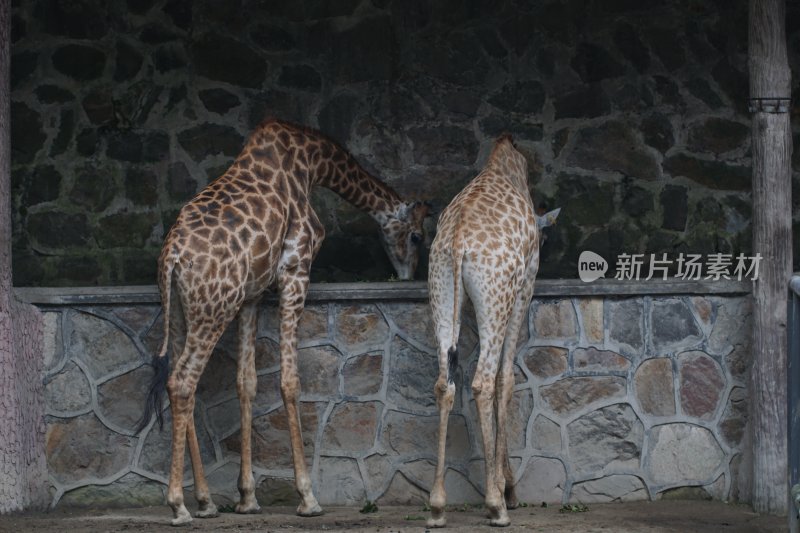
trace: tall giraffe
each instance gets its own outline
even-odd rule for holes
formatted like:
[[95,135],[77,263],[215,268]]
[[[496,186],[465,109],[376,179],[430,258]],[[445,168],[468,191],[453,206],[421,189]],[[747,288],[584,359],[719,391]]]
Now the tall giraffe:
[[[301,498],[297,514],[310,517],[323,512],[314,495],[304,456],[298,408],[300,386],[297,361],[297,329],[308,289],[310,266],[324,238],[324,228],[308,201],[314,185],[329,188],[379,222],[383,244],[400,279],[412,279],[418,262],[418,247],[422,240],[422,224],[429,208],[423,203],[405,203],[391,188],[366,172],[346,150],[317,131],[270,119],[255,129],[231,167],[183,207],[165,240],[159,260],[158,279],[164,311],[165,340],[154,361],[157,370],[142,427],[148,423],[153,409],[160,418],[160,397],[167,388],[172,416],[172,458],[167,499],[174,513],[173,526],[193,521],[184,504],[182,485],[185,446],[188,442],[199,509],[195,517],[218,516],[204,474],[193,417],[196,386],[214,347],[229,322],[239,317],[237,387],[241,410],[241,468],[238,485],[241,498],[235,510],[239,513],[259,513],[251,462],[251,406],[256,394],[255,343],[258,303],[264,290],[275,289],[279,293],[281,393],[288,419],[296,486]],[[170,337],[175,358],[170,372],[167,354]]]
[[482,436],[486,468],[485,500],[491,525],[505,526],[510,523],[506,509],[517,506],[507,448],[507,411],[514,385],[514,356],[520,327],[532,297],[535,278],[538,271],[541,228],[555,222],[559,209],[540,217],[535,213],[527,182],[527,161],[515,148],[511,136],[505,135],[497,139],[486,166],[451,202],[441,215],[429,258],[429,294],[438,344],[439,376],[434,388],[440,415],[437,468],[430,498],[431,516],[428,521],[429,528],[446,526],[445,508],[446,496],[444,484],[446,437],[448,418],[455,396],[454,375],[458,365],[457,346],[461,321],[461,309],[465,294],[473,302],[479,334],[480,354],[472,385]]

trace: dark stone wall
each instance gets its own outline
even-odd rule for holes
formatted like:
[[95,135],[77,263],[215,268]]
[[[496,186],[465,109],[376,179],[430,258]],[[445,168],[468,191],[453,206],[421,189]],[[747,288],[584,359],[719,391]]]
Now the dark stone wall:
[[[745,0],[551,0],[547,1],[307,0],[281,1],[161,0],[20,0],[13,2],[12,108],[14,281],[16,285],[152,284],[160,243],[181,205],[230,164],[250,129],[268,115],[316,126],[348,147],[363,164],[405,195],[444,206],[481,167],[496,135],[510,130],[530,162],[530,181],[537,206],[563,208],[558,224],[549,234],[543,255],[542,276],[572,278],[580,250],[590,249],[612,260],[618,253],[749,252],[751,248],[750,144],[747,105],[747,4]],[[385,279],[392,274],[371,221],[328,191],[317,191],[313,201],[329,233],[314,269],[314,280]],[[800,7],[789,2],[790,53],[793,66],[800,64]]]

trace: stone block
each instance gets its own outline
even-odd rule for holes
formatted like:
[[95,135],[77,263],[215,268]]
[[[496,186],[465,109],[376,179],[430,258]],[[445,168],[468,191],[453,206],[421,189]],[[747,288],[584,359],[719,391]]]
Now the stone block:
[[640,467],[644,434],[644,426],[630,406],[626,404],[616,404],[590,413],[567,425],[569,444],[569,456],[576,473],[584,475],[589,474],[595,475],[606,472],[618,472],[622,470],[636,470]]
[[366,468],[366,474],[365,483],[367,491],[367,498],[375,501],[382,491],[387,485],[395,472],[395,468],[390,455],[377,453],[364,458],[364,464]]
[[686,228],[686,220],[689,214],[688,194],[685,187],[677,185],[665,185],[660,197],[663,216],[661,227],[664,229],[676,231],[684,231]]
[[552,453],[557,453],[561,452],[562,446],[561,431],[560,427],[557,423],[542,415],[538,415],[534,421],[532,429],[531,439],[532,441],[531,445],[534,450]]
[[81,368],[69,361],[59,373],[46,380],[44,391],[45,404],[48,412],[62,412],[66,413],[79,411],[90,407],[92,402],[92,393],[89,381]]
[[642,300],[636,298],[610,300],[606,302],[609,328],[609,341],[618,344],[624,351],[622,353],[628,352],[633,354],[640,353],[644,346],[643,321],[644,312]]
[[668,173],[674,178],[685,177],[711,189],[741,191],[748,190],[750,185],[751,169],[747,166],[696,158],[685,154],[677,154],[667,157],[663,164],[664,171]]
[[659,113],[654,113],[643,119],[641,126],[642,133],[646,144],[657,148],[660,152],[664,153],[674,145],[675,140],[672,125],[668,117]]
[[646,500],[650,497],[644,482],[639,477],[632,475],[611,475],[602,478],[575,484],[570,495],[570,501],[583,504],[594,503],[620,502]]
[[145,403],[153,373],[152,367],[146,365],[107,381],[97,387],[97,404],[98,412],[110,423],[114,424],[119,428],[130,431],[134,430],[142,416],[142,407]]
[[653,155],[640,143],[634,130],[628,125],[620,122],[612,121],[600,126],[590,126],[576,132],[577,138],[574,150],[567,156],[567,164],[587,169],[607,170],[646,180],[654,180],[660,177],[660,169]]
[[301,501],[295,485],[294,479],[266,477],[259,482],[256,488],[256,498],[260,505],[265,506],[297,506]]
[[680,355],[679,360],[680,393],[681,407],[685,414],[705,420],[709,420],[713,418],[720,403],[721,397],[725,387],[725,377],[718,363],[703,352],[687,352]]
[[339,371],[341,354],[335,348],[327,346],[311,347],[298,350],[298,370],[301,387],[301,394],[308,395],[333,396],[339,393],[340,380]]
[[672,361],[667,358],[655,358],[644,361],[637,369],[634,378],[635,395],[640,407],[644,413],[655,416],[670,416],[675,414],[676,410],[675,406],[674,383]]
[[530,347],[525,354],[523,359],[525,364],[531,373],[538,378],[543,379],[551,378],[564,373],[567,369],[568,360],[567,358],[568,350],[563,348],[548,346]]
[[146,245],[156,229],[160,224],[159,214],[152,212],[144,212],[138,213],[124,212],[109,215],[100,219],[95,227],[94,234],[100,248],[106,249],[124,247],[142,248]]
[[89,314],[78,312],[71,312],[68,316],[71,323],[71,331],[68,357],[80,359],[95,380],[100,380],[108,374],[117,373],[121,368],[135,366],[143,362],[143,358],[130,338],[113,324],[108,321]]
[[[261,468],[273,470],[293,468],[292,455],[288,421],[285,409],[282,407],[267,414],[253,419],[252,448],[253,465]],[[314,454],[317,429],[325,407],[326,403],[304,402],[299,402],[300,423],[302,428],[303,443],[306,462],[310,466]],[[241,436],[239,432],[221,441],[225,456],[231,453],[240,453],[241,445]]]
[[228,126],[207,123],[191,127],[182,131],[177,134],[177,140],[194,162],[202,162],[207,156],[220,154],[231,157],[238,155],[243,145],[243,137],[238,131]]
[[[236,40],[224,36],[211,33],[207,33],[196,38],[191,45],[190,54],[194,66],[198,74],[210,79],[229,83],[236,86],[258,89],[262,85],[266,75],[269,71],[268,64],[260,55],[246,45]],[[230,61],[234,56],[237,61]]]
[[[91,232],[87,217],[83,214],[70,214],[57,211],[42,211],[28,215],[27,228],[28,234],[32,241],[45,248],[60,249],[66,247],[79,247],[87,244],[91,237]],[[54,228],[60,228],[57,233]]]
[[591,347],[589,348],[576,348],[573,353],[573,363],[575,371],[607,372],[612,371],[627,371],[631,364],[629,360],[616,352],[610,351],[602,351]]
[[733,377],[739,380],[746,379],[752,360],[751,348],[752,326],[752,306],[749,298],[721,298],[712,300],[717,310],[716,318],[708,338],[708,353],[725,356],[725,363]]
[[536,305],[533,314],[533,336],[536,341],[555,339],[574,339],[577,335],[577,327],[575,311],[570,300],[566,299],[564,300],[546,300]]
[[85,82],[99,78],[103,73],[106,63],[106,54],[96,48],[84,45],[74,44],[68,44],[56,49],[52,57],[53,66],[61,73],[79,82]]
[[[432,351],[437,347],[437,343],[430,306],[426,303],[421,305],[404,303],[389,303],[381,305],[381,308],[400,330],[399,334],[404,337],[413,339],[416,342],[424,346],[430,347]],[[468,328],[462,326],[462,333],[466,333]]]
[[381,313],[372,305],[348,305],[346,306],[337,306],[335,310],[335,337],[342,349],[348,353],[361,353],[372,348],[382,347],[388,336],[389,328]]
[[594,344],[598,344],[604,342],[604,325],[603,302],[603,298],[583,298],[578,301],[578,309],[581,315],[583,331],[587,342]]
[[436,356],[418,351],[410,345],[396,337],[392,344],[391,365],[387,393],[387,400],[399,408],[416,410],[435,411],[436,401],[433,389],[439,373],[438,361]]
[[161,320],[160,313],[160,306],[154,305],[133,305],[129,306],[115,306],[103,308],[103,312],[118,319],[120,323],[134,332],[143,335],[147,333],[149,329],[153,327],[156,320]]
[[748,138],[750,131],[750,126],[729,120],[718,118],[708,118],[691,126],[688,133],[687,148],[694,152],[708,152],[716,154],[724,153],[739,148]]
[[663,353],[673,351],[677,349],[690,347],[702,340],[702,333],[692,313],[683,300],[678,299],[653,300],[651,311],[652,337],[653,346],[658,352]]
[[[147,471],[168,478],[171,462],[172,420],[170,409],[166,408],[164,412],[164,425],[161,429],[156,422],[149,431],[143,434],[145,441],[138,462],[135,466]],[[215,460],[215,448],[211,435],[205,426],[202,414],[202,406],[195,405],[194,417],[199,446],[204,465],[212,464]],[[191,464],[188,449],[184,461],[184,477],[191,476]],[[235,420],[238,425],[238,409]]]
[[376,501],[378,506],[387,505],[407,505],[422,506],[429,502],[429,493],[411,482],[400,472],[396,472],[393,477],[391,482],[386,490]]
[[134,473],[127,473],[118,480],[106,485],[90,484],[66,492],[58,502],[58,506],[64,508],[76,508],[97,509],[159,506],[163,505],[166,494],[166,486],[156,481],[150,480]]
[[749,403],[746,389],[742,387],[734,387],[731,391],[726,408],[721,418],[719,426],[719,433],[723,440],[728,446],[737,447],[741,445],[749,418]]
[[60,188],[63,180],[60,172],[55,166],[47,165],[43,165],[35,168],[29,175],[29,179],[25,193],[25,198],[24,202],[29,205],[34,205],[55,200],[60,196]]
[[591,84],[577,89],[565,92],[554,96],[555,119],[570,118],[584,118],[588,119],[595,118],[605,115],[611,111],[611,105],[610,100],[599,84]]
[[489,103],[508,113],[511,112],[529,115],[540,113],[545,101],[545,90],[542,84],[537,81],[518,81],[515,83],[507,84],[496,94],[489,98]]
[[321,505],[362,505],[366,496],[366,489],[357,462],[353,459],[338,457],[329,457],[321,456],[319,467],[319,488],[316,494]]
[[278,369],[280,364],[280,351],[279,344],[270,338],[263,337],[256,339],[256,345],[255,364],[257,371],[261,372],[268,369]]
[[[382,434],[384,448],[401,457],[425,455],[435,457],[438,444],[438,434],[439,416],[420,416],[396,411],[392,411],[384,418]],[[465,419],[462,415],[450,414],[446,442],[446,455],[449,461],[457,462],[464,461],[471,456],[472,450],[470,438]]]
[[[528,422],[533,411],[534,404],[531,390],[521,390],[515,392],[512,397],[508,410],[508,420],[507,435],[508,449],[512,451],[524,450],[526,446],[526,437]],[[478,421],[475,416],[474,420]]]
[[575,54],[570,63],[572,67],[578,74],[584,83],[591,83],[619,76],[623,74],[625,69],[607,50],[599,45],[584,42],[578,44]]
[[704,331],[708,330],[712,323],[712,320],[714,316],[714,305],[710,300],[702,296],[695,296],[690,299],[691,305],[695,315],[698,320],[701,327]]
[[356,396],[377,394],[381,389],[383,382],[383,363],[384,357],[382,353],[378,353],[361,355],[350,359],[345,363],[343,370],[343,391],[346,396]]
[[470,165],[474,163],[478,154],[479,145],[472,130],[455,126],[443,126],[438,128],[420,127],[411,128],[408,132],[408,136],[414,147],[413,157],[415,163],[422,165],[442,165],[451,164]]
[[562,462],[556,459],[535,456],[530,458],[521,477],[516,485],[516,492],[520,501],[537,505],[543,502],[551,504],[561,504],[566,480],[566,470]]
[[58,482],[67,485],[80,482],[86,479],[100,479],[110,477],[130,467],[136,445],[136,438],[121,435],[108,429],[93,413],[69,419],[47,418],[46,449],[49,474]]
[[[470,479],[463,474],[451,468],[446,468],[444,482],[448,505],[478,504],[482,502],[483,498]],[[413,483],[427,491],[431,490],[435,475],[436,461],[420,460],[404,464],[401,468],[403,475]]]
[[569,377],[540,388],[540,394],[545,405],[556,414],[567,415],[580,410],[597,401],[607,401],[624,398],[626,394],[626,379],[621,377]]
[[651,430],[648,449],[647,472],[653,482],[660,485],[667,485],[679,483],[687,484],[707,480],[721,465],[725,458],[725,454],[710,431],[701,427],[683,423],[658,426]]
[[43,367],[46,372],[57,365],[60,361],[63,354],[63,349],[61,323],[62,312],[43,312],[43,349],[44,363]]
[[337,405],[328,418],[322,438],[322,446],[326,452],[357,453],[366,451],[373,447],[382,406],[379,402],[348,402]]

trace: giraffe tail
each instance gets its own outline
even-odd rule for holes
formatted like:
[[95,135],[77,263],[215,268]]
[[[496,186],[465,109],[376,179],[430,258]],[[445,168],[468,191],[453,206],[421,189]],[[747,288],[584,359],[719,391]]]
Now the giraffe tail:
[[460,248],[454,247],[452,255],[453,291],[452,339],[450,348],[448,350],[448,383],[452,385],[458,365],[458,341],[460,329],[461,313],[461,307],[462,303],[460,298],[462,287],[461,269],[464,253]]
[[145,403],[144,412],[135,430],[137,434],[144,430],[149,424],[154,412],[160,429],[163,429],[163,400],[169,374],[170,363],[168,354],[172,275],[175,262],[167,258],[163,268],[159,269],[160,273],[159,285],[161,289],[162,304],[164,324],[164,337],[159,352],[153,356],[151,364],[155,371]]

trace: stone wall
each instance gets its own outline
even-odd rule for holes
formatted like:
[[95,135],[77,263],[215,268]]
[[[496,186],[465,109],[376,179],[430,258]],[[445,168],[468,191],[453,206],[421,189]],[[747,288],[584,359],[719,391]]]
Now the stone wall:
[[[360,160],[405,195],[414,195],[443,207],[481,167],[495,135],[510,130],[530,162],[530,178],[537,206],[564,208],[543,253],[542,277],[572,278],[579,250],[590,249],[608,258],[620,253],[750,252],[750,165],[746,67],[747,17],[746,0],[604,0],[490,1],[365,0],[272,2],[197,0],[41,0],[13,3],[12,114],[15,285],[153,284],[158,246],[182,204],[229,165],[250,129],[268,114],[318,127],[351,149]],[[313,274],[315,280],[342,281],[385,279],[392,273],[369,220],[331,194],[321,192],[313,200],[328,233]],[[800,6],[787,3],[790,63],[800,66]]]
[[[674,290],[674,283],[642,284],[636,291],[622,291],[619,284],[607,283],[589,297],[585,285],[541,281],[520,340],[511,420],[510,449],[521,502],[593,502],[692,496],[746,502],[750,495],[747,374],[750,362],[750,299],[742,285],[721,284],[708,295]],[[314,286],[300,328],[301,409],[306,454],[318,498],[325,504],[400,503],[423,504],[432,481],[438,416],[432,391],[437,371],[432,326],[423,284],[393,284],[410,288],[401,299],[390,297],[386,288],[363,287],[353,300],[330,296],[333,285]],[[162,327],[157,294],[151,286],[135,296],[107,292],[96,298],[82,290],[68,296],[20,291],[22,297],[39,302],[45,316],[47,454],[54,506],[161,505],[164,500],[171,433],[168,410],[164,432],[152,426],[139,435],[133,434],[152,373],[148,362],[161,341]],[[276,316],[274,301],[262,307],[258,330],[258,395],[254,404],[253,449],[259,501],[264,505],[294,501],[289,440],[279,389]],[[225,503],[237,499],[240,428],[235,383],[235,337],[226,332],[199,384],[196,416],[203,458],[216,500]],[[450,503],[480,503],[483,483],[482,449],[470,386],[477,358],[477,337],[473,318],[467,313],[460,343],[461,359],[456,381],[458,391],[448,434],[448,497]],[[187,459],[187,485],[192,481]]]

